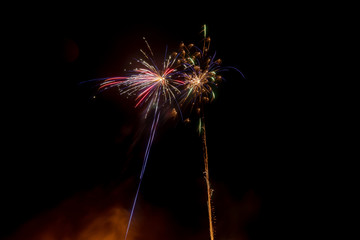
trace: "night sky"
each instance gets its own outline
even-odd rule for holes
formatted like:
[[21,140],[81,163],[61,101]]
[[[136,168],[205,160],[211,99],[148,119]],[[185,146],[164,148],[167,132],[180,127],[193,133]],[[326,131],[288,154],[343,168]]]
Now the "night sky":
[[[41,232],[47,218],[42,216],[68,213],[69,219],[76,222],[83,212],[94,212],[94,217],[101,207],[118,205],[129,211],[135,193],[146,142],[145,136],[137,133],[142,127],[141,112],[132,107],[133,102],[111,90],[92,100],[93,89],[88,85],[79,85],[80,82],[96,78],[119,76],[134,57],[140,56],[139,48],[146,49],[143,39],[145,36],[155,53],[163,57],[165,46],[176,51],[181,42],[200,44],[202,39],[200,32],[203,24],[207,24],[212,48],[223,61],[223,65],[236,67],[244,74],[245,79],[234,70],[223,75],[226,80],[216,90],[216,100],[205,108],[210,174],[211,181],[215,190],[214,205],[217,218],[217,240],[294,238],[310,227],[306,206],[312,203],[309,184],[320,164],[313,161],[319,156],[312,151],[321,148],[318,138],[324,133],[317,117],[321,113],[320,101],[313,102],[316,87],[305,79],[311,71],[315,60],[307,55],[312,44],[311,34],[306,34],[301,21],[294,17],[296,11],[293,7],[259,6],[255,4],[222,4],[203,7],[194,3],[179,3],[168,9],[138,5],[110,6],[104,4],[88,6],[65,4],[45,6],[44,10],[31,11],[8,32],[6,49],[11,52],[9,75],[6,80],[3,137],[5,141],[1,164],[1,238],[20,232],[28,237],[36,231]],[[196,130],[196,123],[185,124],[178,120],[163,123],[154,141],[144,179],[134,219],[139,222],[139,231],[150,235],[138,239],[152,239],[151,231],[164,232],[158,239],[207,239],[206,185],[202,175],[203,165],[201,141]],[[38,222],[29,236],[21,226],[30,221]],[[72,203],[64,206],[64,200]]]

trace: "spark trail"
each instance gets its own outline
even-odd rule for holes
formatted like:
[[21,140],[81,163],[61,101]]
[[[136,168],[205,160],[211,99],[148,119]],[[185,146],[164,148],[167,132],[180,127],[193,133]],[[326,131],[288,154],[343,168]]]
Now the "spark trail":
[[212,201],[212,196],[213,190],[211,187],[209,174],[208,163],[208,155],[206,138],[205,119],[204,114],[202,117],[203,124],[202,125],[202,134],[203,150],[204,166],[205,168],[204,175],[207,186],[207,202],[209,221],[209,226],[210,236],[211,240],[214,240],[214,232],[212,210],[213,212]]
[[150,151],[153,141],[157,128],[159,120],[160,114],[160,113],[157,108],[156,108],[150,132],[150,134],[147,145],[142,168],[136,193],[131,210],[129,219],[125,235],[125,240],[127,239],[128,234],[132,220],[139,193],[142,181],[146,167]]

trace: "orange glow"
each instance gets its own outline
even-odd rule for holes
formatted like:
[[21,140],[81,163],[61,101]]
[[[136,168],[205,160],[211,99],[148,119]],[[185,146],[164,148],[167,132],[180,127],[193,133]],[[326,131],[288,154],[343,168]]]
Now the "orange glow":
[[[107,240],[120,240],[124,239],[126,228],[129,218],[129,212],[124,201],[124,192],[128,192],[127,187],[122,187],[110,192],[100,189],[96,189],[86,193],[79,194],[65,201],[54,209],[43,213],[19,228],[17,232],[7,240]],[[174,220],[165,212],[161,210],[142,202],[142,210],[135,212],[135,217],[128,235],[127,240],[164,240],[173,239],[175,230],[173,224]]]
[[[122,194],[127,188],[123,186],[111,192],[100,189],[95,189],[89,192],[78,194],[71,198],[65,201],[55,208],[47,212],[44,212],[21,227],[9,240],[79,240],[116,240],[123,239],[129,215],[129,213],[126,208],[121,206],[123,203]],[[131,240],[138,239],[136,234],[138,224],[135,220],[133,229],[130,233],[128,239]]]
[[[65,201],[55,208],[39,215],[18,229],[16,233],[6,239],[9,240],[123,240],[125,233],[129,217],[129,204],[128,195],[132,184],[124,183],[123,185],[113,190],[106,190],[98,188],[85,193],[78,194]],[[205,220],[203,226],[195,231],[181,225],[172,214],[165,209],[151,205],[145,201],[140,197],[141,204],[135,214],[128,236],[128,240],[210,240],[208,226]],[[259,199],[253,191],[247,192],[241,201],[233,199],[226,186],[220,185],[216,185],[218,199],[217,210],[217,216],[220,221],[216,221],[214,228],[218,230],[218,235],[215,239],[221,239],[225,236],[227,237],[223,239],[246,239],[246,224],[258,215],[260,204]],[[194,211],[194,216],[199,213]],[[189,219],[193,216],[189,214]],[[207,197],[212,199],[211,195]]]

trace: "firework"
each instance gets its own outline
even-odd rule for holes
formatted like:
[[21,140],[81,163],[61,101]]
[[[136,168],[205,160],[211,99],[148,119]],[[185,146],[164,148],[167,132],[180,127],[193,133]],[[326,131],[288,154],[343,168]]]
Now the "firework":
[[180,97],[180,102],[184,109],[190,106],[190,112],[192,112],[193,108],[196,108],[197,112],[200,113],[203,105],[214,100],[215,98],[215,94],[214,89],[223,81],[223,77],[219,73],[233,69],[237,71],[244,77],[240,71],[233,67],[225,67],[221,66],[222,62],[221,58],[216,58],[216,51],[211,56],[210,49],[211,38],[207,36],[207,28],[204,24],[203,30],[204,34],[203,45],[202,49],[193,44],[186,45],[182,42],[180,45],[181,60],[184,68],[182,75],[185,83],[185,87]]
[[[212,205],[212,195],[214,190],[211,188],[208,165],[208,157],[206,137],[205,118],[204,109],[204,104],[213,101],[215,98],[215,94],[214,90],[223,79],[219,73],[232,68],[241,73],[240,71],[232,67],[222,67],[221,64],[222,63],[221,59],[216,59],[216,52],[212,56],[209,50],[210,48],[211,39],[207,35],[207,28],[205,24],[202,31],[204,35],[202,49],[192,44],[186,46],[183,42],[180,46],[181,58],[184,70],[182,75],[185,83],[185,88],[182,93],[180,98],[180,102],[183,108],[190,108],[190,113],[195,107],[198,117],[198,131],[201,135],[203,146],[204,172],[204,176],[207,187],[207,202],[209,221],[210,240],[214,240],[214,228],[213,224],[214,220],[213,214],[214,208]],[[185,121],[190,121],[188,117]]]
[[143,50],[139,50],[144,54],[145,60],[141,58],[136,61],[140,63],[142,67],[134,69],[129,77],[114,77],[105,79],[99,86],[99,92],[109,88],[118,87],[120,94],[125,94],[131,96],[136,96],[135,100],[136,102],[135,109],[139,106],[146,105],[145,119],[151,109],[158,109],[166,104],[171,104],[174,100],[176,103],[176,95],[180,93],[178,87],[184,83],[183,81],[176,79],[179,75],[178,71],[175,66],[178,55],[172,54],[166,57],[160,69],[156,64],[153,58],[153,53],[147,41],[145,41],[152,56],[148,56]]
[[[116,87],[122,95],[134,96],[136,104],[134,106],[135,108],[144,107],[145,111],[145,118],[152,114],[153,118],[145,152],[142,169],[140,174],[138,186],[132,206],[125,236],[125,240],[126,240],[128,234],[138,197],[139,192],[149,156],[154,137],[157,129],[160,117],[164,112],[169,110],[171,105],[176,102],[175,107],[179,108],[176,98],[176,96],[180,94],[179,86],[185,84],[181,79],[181,75],[176,66],[180,63],[177,59],[179,54],[174,53],[167,56],[167,49],[165,52],[164,60],[159,67],[155,62],[153,52],[145,38],[144,38],[148,51],[148,53],[140,49],[144,57],[137,60],[141,67],[133,69],[130,75],[126,77],[121,76],[102,79],[103,80],[99,85],[99,92]],[[172,108],[172,112],[176,112],[175,108]]]
[[203,110],[203,104],[213,100],[215,96],[213,88],[222,77],[216,75],[220,67],[221,60],[214,61],[215,57],[215,53],[212,57],[207,55],[210,45],[210,38],[206,36],[206,25],[204,25],[203,31],[204,33],[203,46],[202,50],[197,47],[193,44],[191,44],[186,47],[184,43],[180,45],[182,56],[182,61],[186,71],[184,72],[185,90],[182,95],[181,104],[184,106],[190,104],[190,110],[191,112],[195,106],[200,116],[198,130],[202,135],[204,166],[204,176],[207,187],[207,202],[209,222],[210,239],[214,240],[213,214],[212,199],[211,197],[213,190],[211,189],[208,166],[208,157],[206,139],[205,118]]

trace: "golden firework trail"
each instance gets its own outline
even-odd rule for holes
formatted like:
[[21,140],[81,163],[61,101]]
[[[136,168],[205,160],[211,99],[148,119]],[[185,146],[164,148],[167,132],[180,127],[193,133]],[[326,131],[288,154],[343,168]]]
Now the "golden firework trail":
[[198,131],[201,136],[203,148],[204,172],[204,176],[206,184],[207,194],[207,203],[209,223],[210,240],[214,240],[214,222],[212,200],[213,189],[211,187],[209,173],[209,166],[207,146],[204,109],[203,108],[204,104],[215,99],[215,94],[213,89],[221,79],[221,76],[217,74],[221,70],[220,66],[221,60],[219,59],[215,61],[215,53],[213,56],[209,56],[210,39],[207,35],[207,28],[205,24],[202,31],[204,37],[203,42],[203,46],[202,50],[197,47],[193,44],[186,46],[183,44],[180,45],[182,59],[185,70],[183,74],[184,80],[185,80],[186,90],[182,96],[180,103],[183,105],[190,105],[190,112],[195,107],[200,116],[199,119]]

